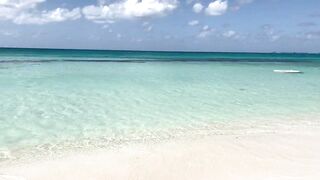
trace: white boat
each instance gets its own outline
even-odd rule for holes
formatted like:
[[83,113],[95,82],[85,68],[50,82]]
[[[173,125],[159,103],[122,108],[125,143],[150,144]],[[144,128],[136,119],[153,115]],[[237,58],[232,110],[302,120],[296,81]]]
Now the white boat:
[[304,73],[302,71],[296,70],[273,70],[273,72],[278,73]]

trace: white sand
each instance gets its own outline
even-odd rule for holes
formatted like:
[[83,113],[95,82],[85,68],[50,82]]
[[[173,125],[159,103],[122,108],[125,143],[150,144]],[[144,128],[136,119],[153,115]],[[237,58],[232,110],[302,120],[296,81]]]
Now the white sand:
[[[131,145],[115,150],[107,150],[94,152],[78,153],[68,157],[58,159],[46,160],[0,168],[0,174],[13,176],[31,180],[126,180],[186,180],[190,179],[199,180],[206,180],[210,179],[219,180],[299,180],[306,179],[311,180],[316,180],[320,179],[320,132],[303,129],[300,131],[295,131],[283,133],[254,135],[232,136],[212,136],[199,139],[189,140],[176,140],[155,144],[139,144]],[[10,177],[5,177],[0,175],[0,179],[10,179]]]

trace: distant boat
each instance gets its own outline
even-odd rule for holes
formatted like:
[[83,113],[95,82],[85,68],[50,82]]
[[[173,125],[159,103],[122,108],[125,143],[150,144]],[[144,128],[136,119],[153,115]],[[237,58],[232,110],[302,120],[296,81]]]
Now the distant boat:
[[273,70],[273,72],[278,73],[304,73],[302,71],[296,70]]

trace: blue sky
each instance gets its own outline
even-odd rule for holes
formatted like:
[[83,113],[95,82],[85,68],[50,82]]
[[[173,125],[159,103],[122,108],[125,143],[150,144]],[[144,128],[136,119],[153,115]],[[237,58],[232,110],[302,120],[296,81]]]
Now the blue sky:
[[212,51],[291,52],[320,52],[320,0],[314,0],[189,0],[80,0],[0,0],[0,47],[27,47],[60,48],[109,49],[156,50]]

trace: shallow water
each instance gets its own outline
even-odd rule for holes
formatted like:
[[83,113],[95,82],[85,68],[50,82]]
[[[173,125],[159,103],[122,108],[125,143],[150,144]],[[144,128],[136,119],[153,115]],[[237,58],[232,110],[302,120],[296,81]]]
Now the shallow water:
[[[110,137],[114,139],[123,139],[135,137],[142,137],[148,134],[161,138],[163,133],[169,136],[175,134],[177,129],[184,131],[204,129],[209,133],[225,125],[236,124],[247,124],[242,128],[250,128],[261,122],[267,130],[268,123],[275,122],[279,125],[289,126],[293,123],[301,121],[308,125],[318,124],[320,115],[320,59],[317,55],[270,55],[244,54],[238,59],[236,54],[198,54],[200,60],[197,60],[197,53],[187,54],[171,54],[175,57],[170,59],[170,53],[153,55],[147,52],[115,52],[121,55],[115,55],[103,51],[104,55],[98,55],[102,52],[71,51],[52,51],[34,50],[0,49],[0,148],[10,151],[28,147],[32,147],[48,143],[57,144],[66,141],[77,141],[83,139],[96,139],[102,137]],[[305,72],[302,74],[285,74],[273,73],[274,69],[295,69]],[[312,60],[305,60],[310,56]]]

